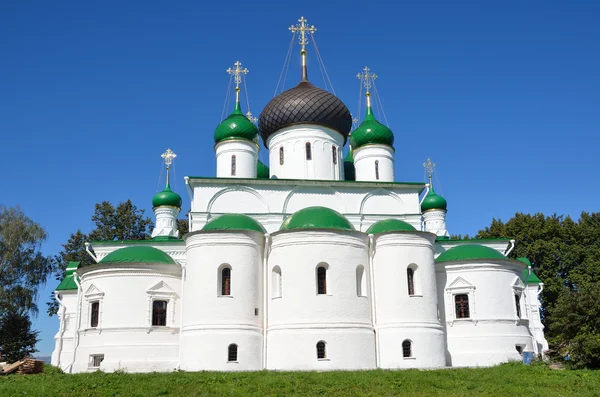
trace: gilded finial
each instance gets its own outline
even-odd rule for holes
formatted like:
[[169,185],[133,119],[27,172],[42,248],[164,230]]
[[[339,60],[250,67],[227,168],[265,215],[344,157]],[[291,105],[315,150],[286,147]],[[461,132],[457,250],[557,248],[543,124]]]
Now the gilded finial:
[[435,170],[436,164],[432,162],[430,158],[428,158],[426,162],[423,163],[423,167],[424,167],[428,175],[430,188],[433,188],[432,183],[432,176]]
[[306,43],[308,45],[307,32],[311,34],[318,30],[312,25],[309,26],[306,19],[303,16],[298,20],[299,24],[290,26],[289,29],[292,33],[300,32],[299,39],[299,44],[301,45],[302,67],[302,81],[308,81],[307,75],[306,58]]
[[173,161],[177,156],[169,147],[164,154],[161,155],[166,166],[166,186],[169,187],[169,173],[170,167],[173,162]]
[[236,104],[239,103],[239,99],[240,85],[242,81],[242,75],[244,75],[248,73],[250,71],[246,68],[242,68],[242,66],[241,62],[237,61],[234,64],[234,68],[229,68],[225,71],[229,74],[234,76],[234,81],[236,85],[235,91],[236,93]]
[[378,76],[370,71],[370,67],[369,69],[366,65],[362,72],[357,74],[357,78],[362,81],[366,90],[365,94],[367,101],[367,108],[371,108],[370,93],[370,89],[373,85],[374,81]]

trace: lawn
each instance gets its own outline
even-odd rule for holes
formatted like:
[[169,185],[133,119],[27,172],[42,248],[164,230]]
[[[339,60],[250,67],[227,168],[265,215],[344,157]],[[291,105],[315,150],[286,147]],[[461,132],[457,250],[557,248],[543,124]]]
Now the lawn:
[[552,370],[543,365],[525,366],[519,363],[511,363],[491,368],[471,369],[452,369],[425,371],[416,370],[343,372],[249,372],[243,373],[189,372],[138,374],[117,373],[113,374],[97,373],[69,375],[48,371],[44,374],[27,376],[15,375],[0,377],[0,397],[23,396],[76,396],[87,397],[124,396],[301,396],[446,396],[600,396],[600,371],[582,370]]

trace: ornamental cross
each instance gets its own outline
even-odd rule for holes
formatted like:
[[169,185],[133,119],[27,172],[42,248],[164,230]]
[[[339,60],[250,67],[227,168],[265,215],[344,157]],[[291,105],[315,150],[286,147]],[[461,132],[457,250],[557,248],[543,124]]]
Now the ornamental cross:
[[234,81],[236,84],[236,89],[239,88],[239,85],[242,81],[242,75],[248,74],[249,70],[245,68],[240,67],[242,66],[241,62],[237,61],[234,64],[234,68],[229,68],[225,71],[229,74],[234,76]]
[[428,158],[426,162],[423,163],[423,166],[427,172],[430,182],[431,183],[432,176],[436,166],[436,164],[432,162],[430,158]]
[[352,120],[353,128],[355,129],[357,128],[359,123],[359,119],[357,117],[353,117]]
[[251,123],[256,123],[258,120],[258,118],[253,116],[251,112],[249,110],[246,114],[247,117],[249,121],[253,122]]
[[173,161],[177,156],[169,147],[166,152],[161,155],[168,169],[170,165],[171,165]]
[[309,32],[311,34],[317,31],[317,30],[313,25],[309,26],[307,24],[307,20],[303,16],[297,21],[301,23],[299,24],[290,26],[289,29],[292,33],[300,32],[299,43],[302,47],[302,50],[304,53],[306,44],[308,44],[308,41],[306,37],[306,32]]
[[365,66],[365,67],[362,72],[357,74],[357,78],[364,81],[364,86],[367,92],[368,94],[374,81],[378,76],[375,74],[371,72],[370,68],[369,68]]

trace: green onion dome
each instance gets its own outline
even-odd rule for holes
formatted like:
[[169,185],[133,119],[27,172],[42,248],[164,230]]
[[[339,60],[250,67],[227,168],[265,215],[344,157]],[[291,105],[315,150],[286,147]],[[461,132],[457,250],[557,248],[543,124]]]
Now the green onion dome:
[[152,201],[153,208],[161,206],[168,206],[175,207],[180,209],[182,205],[182,200],[180,196],[176,193],[171,190],[168,183],[164,190],[155,194]]
[[370,144],[376,144],[385,145],[393,147],[394,139],[393,132],[387,127],[375,119],[370,106],[367,109],[367,113],[364,120],[352,133],[350,137],[350,140],[353,150],[355,150],[362,146]]
[[176,264],[172,257],[159,249],[149,246],[132,246],[130,247],[122,248],[114,251],[102,259],[99,263],[104,264],[140,263],[153,263],[172,264]]
[[389,219],[385,220],[382,220],[375,223],[368,228],[366,232],[368,234],[375,234],[388,232],[405,231],[416,231],[416,229],[410,224],[404,221],[395,219]]
[[313,207],[308,207],[298,211],[288,217],[281,225],[280,230],[311,229],[332,229],[354,231],[355,229],[348,219],[338,212],[325,207],[315,206]]
[[214,141],[217,143],[227,140],[238,139],[243,139],[257,142],[258,138],[258,128],[241,112],[241,108],[239,102],[236,102],[234,111],[216,127],[214,134]]
[[202,229],[204,231],[228,230],[235,231],[256,231],[262,233],[266,233],[266,231],[260,223],[251,217],[243,214],[229,213],[231,214],[224,214],[213,219],[206,223]]
[[459,261],[483,259],[508,259],[507,257],[495,249],[476,244],[464,244],[452,248],[446,251],[437,257],[436,262]]
[[432,186],[421,205],[421,211],[424,212],[431,210],[447,210],[447,201],[441,196],[436,194]]
[[344,179],[347,181],[354,181],[355,179],[355,170],[354,161],[351,148],[349,148],[348,152],[345,157],[344,160]]
[[268,166],[267,166],[259,160],[257,163],[257,178],[260,179],[269,179],[270,177],[270,171]]

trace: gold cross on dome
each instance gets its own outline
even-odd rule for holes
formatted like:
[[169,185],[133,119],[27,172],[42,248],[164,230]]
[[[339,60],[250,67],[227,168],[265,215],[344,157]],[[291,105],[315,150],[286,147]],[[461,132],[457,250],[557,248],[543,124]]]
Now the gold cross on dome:
[[307,25],[307,21],[303,16],[298,20],[299,24],[290,26],[289,29],[292,33],[300,32],[299,43],[302,47],[302,52],[305,52],[305,47],[308,42],[306,36],[306,32],[313,33],[317,31],[317,30],[313,25],[309,26]]
[[171,165],[173,161],[177,156],[169,147],[166,152],[161,155],[167,167],[167,168]]
[[368,94],[370,91],[370,89],[374,80],[378,77],[376,74],[372,73],[370,69],[366,65],[362,72],[357,74],[358,79],[363,81],[364,82],[364,86]]
[[242,66],[241,62],[237,61],[234,64],[234,68],[229,68],[225,71],[229,74],[234,76],[234,81],[236,84],[236,91],[239,87],[239,85],[242,81],[242,75],[244,75],[248,73],[250,71],[246,68],[242,68]]

